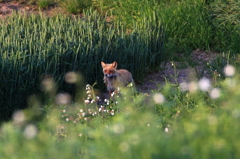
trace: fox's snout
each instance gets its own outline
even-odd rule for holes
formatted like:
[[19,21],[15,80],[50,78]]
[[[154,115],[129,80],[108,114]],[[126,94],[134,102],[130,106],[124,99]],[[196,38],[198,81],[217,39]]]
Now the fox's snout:
[[110,78],[117,75],[113,74],[105,74],[105,76]]

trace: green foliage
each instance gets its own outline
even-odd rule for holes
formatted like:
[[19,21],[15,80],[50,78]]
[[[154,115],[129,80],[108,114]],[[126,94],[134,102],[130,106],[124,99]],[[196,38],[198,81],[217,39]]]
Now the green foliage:
[[82,13],[84,9],[88,9],[92,4],[92,0],[59,0],[60,3],[63,7],[64,8],[70,13],[76,14],[78,13]]
[[[30,108],[23,111],[16,111],[11,121],[2,124],[0,128],[0,154],[1,158],[67,158],[230,158],[239,158],[239,131],[240,108],[239,101],[239,75],[225,77],[223,69],[230,63],[238,67],[238,62],[235,58],[235,53],[239,53],[239,16],[238,1],[227,0],[211,1],[193,0],[161,1],[133,0],[125,1],[95,0],[92,4],[88,1],[78,1],[69,1],[61,0],[63,7],[70,7],[69,11],[73,13],[83,12],[84,18],[75,18],[63,16],[48,18],[41,15],[21,16],[16,14],[1,21],[0,32],[1,62],[0,71],[1,80],[0,91],[0,106],[1,118],[7,119],[15,109],[20,109],[26,106],[26,98],[30,96],[28,103]],[[213,74],[221,74],[222,79],[214,77],[212,81],[203,78],[198,81],[180,84],[173,84],[167,83],[164,87],[149,94],[122,92],[106,100],[101,100],[95,95],[96,90],[87,84],[87,92],[84,97],[83,77],[74,72],[80,72],[85,78],[87,83],[92,84],[97,81],[97,88],[102,88],[102,73],[100,61],[111,62],[116,60],[119,64],[119,68],[125,68],[132,72],[135,81],[141,80],[147,71],[157,69],[160,63],[177,52],[195,49],[195,48],[220,50],[233,53],[234,60],[230,55],[220,56],[208,65],[208,70]],[[92,5],[104,16],[100,16],[99,12],[83,10]],[[70,95],[64,91],[74,92],[74,96]],[[113,17],[109,22],[105,19],[109,17]],[[37,93],[42,91],[41,96]],[[235,68],[238,73],[239,68]]]
[[[108,108],[119,109],[118,113],[113,114],[109,111],[104,112],[96,101],[92,102],[93,99],[97,99],[93,91],[93,87],[87,85],[85,97],[81,102],[72,102],[70,98],[68,101],[62,93],[56,94],[55,99],[58,99],[51,105],[45,106],[44,118],[36,123],[26,114],[32,114],[33,110],[18,111],[14,113],[12,121],[2,124],[0,130],[0,135],[1,145],[0,154],[2,158],[51,158],[53,155],[58,158],[144,158],[230,158],[239,158],[240,154],[238,150],[240,140],[238,139],[240,127],[238,123],[240,119],[239,90],[239,77],[238,74],[233,77],[227,78],[219,83],[220,88],[215,88],[210,85],[207,90],[201,91],[205,84],[199,81],[195,81],[196,90],[190,87],[194,87],[190,82],[186,90],[180,85],[167,84],[162,88],[147,96],[141,93],[133,94],[123,90],[119,97],[113,95],[110,102],[106,101]],[[33,105],[37,104],[38,100],[31,104]],[[68,78],[68,82],[73,81]],[[79,84],[76,80],[74,84]],[[96,110],[92,109],[96,106]]]
[[239,53],[239,46],[237,42],[239,39],[239,5],[239,1],[231,0],[206,1],[200,0],[158,1],[140,0],[121,0],[117,1],[101,0],[97,0],[92,4],[104,13],[109,11],[114,15],[114,19],[120,19],[130,30],[134,22],[138,22],[144,20],[151,22],[160,22],[165,32],[166,39],[165,40],[165,47],[167,52],[169,52],[169,56],[173,57],[175,52],[191,52],[192,50],[197,48],[202,49],[211,49],[217,51],[230,51],[235,53]]
[[46,8],[53,4],[55,2],[51,0],[37,0],[37,2],[36,2],[39,7],[42,8]]
[[162,3],[161,4],[158,9],[157,12],[161,20],[165,25],[166,36],[168,37],[167,46],[165,47],[169,47],[170,51],[185,51],[192,50],[198,48],[205,49],[209,49],[211,45],[212,36],[213,36],[212,32],[212,28],[210,25],[208,15],[208,11],[206,8],[206,4],[201,0],[188,0],[184,1],[173,1]]
[[215,37],[214,40],[216,44],[218,50],[224,51],[227,50],[237,53],[239,53],[240,52],[240,48],[238,43],[240,35],[239,32],[239,26],[240,28],[239,21],[240,13],[239,11],[240,7],[240,3],[239,1],[231,0],[219,0],[212,2],[210,6],[212,22],[214,29],[215,33]]
[[[218,0],[214,1],[196,0],[159,1],[155,0],[87,0],[59,0],[58,3],[69,12],[74,14],[83,13],[83,10],[90,8],[94,9],[111,21],[121,21],[121,24],[131,32],[135,24],[148,22],[150,24],[161,23],[161,27],[165,33],[165,48],[171,58],[173,58],[175,52],[183,52],[188,53],[197,48],[205,50],[210,50],[225,52],[230,51],[235,53],[239,53],[240,48],[237,42],[239,39],[239,1],[231,0]],[[40,7],[47,6],[47,0],[37,0],[44,3],[39,3]]]
[[209,49],[211,45],[211,40],[213,36],[212,32],[212,28],[209,21],[208,11],[206,5],[202,0],[198,0],[176,1],[162,1],[136,0],[122,0],[114,1],[111,3],[106,3],[105,4],[106,0],[98,1],[94,2],[98,4],[97,2],[101,2],[101,4],[97,5],[106,8],[105,10],[111,10],[112,14],[118,19],[125,23],[128,28],[131,28],[134,22],[138,22],[144,20],[150,22],[159,22],[163,24],[163,28],[165,32],[166,38],[166,49],[172,54],[176,51],[181,51],[192,50],[198,48],[205,49]]
[[51,74],[56,80],[60,90],[67,90],[72,91],[71,87],[63,85],[63,80],[64,74],[69,71],[75,71],[80,72],[84,75],[86,82],[92,84],[97,81],[97,88],[103,88],[103,75],[100,61],[110,62],[115,61],[119,63],[118,67],[128,69],[133,75],[135,81],[142,80],[146,71],[156,69],[164,58],[163,45],[163,33],[160,22],[151,25],[143,21],[135,25],[130,33],[129,33],[121,22],[106,22],[103,17],[99,16],[97,12],[92,11],[84,12],[85,18],[79,19],[75,19],[65,16],[58,16],[51,18],[46,17],[42,15],[33,15],[29,16],[16,14],[11,16],[6,19],[7,22],[0,26],[1,65],[0,68],[1,84],[0,88],[1,94],[1,111],[6,113],[1,114],[1,118],[8,117],[13,109],[19,109],[26,106],[26,100],[27,96],[40,91],[39,82],[43,74]]

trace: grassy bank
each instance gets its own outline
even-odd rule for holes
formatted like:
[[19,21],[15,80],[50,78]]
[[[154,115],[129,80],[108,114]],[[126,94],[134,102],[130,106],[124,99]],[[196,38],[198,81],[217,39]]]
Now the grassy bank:
[[102,101],[100,106],[97,104],[98,98],[93,96],[92,87],[88,85],[86,88],[85,98],[85,102],[72,103],[70,98],[66,98],[68,94],[56,94],[56,103],[51,105],[47,105],[40,111],[44,117],[40,120],[31,114],[37,112],[34,108],[38,107],[38,101],[32,102],[33,108],[23,111],[14,112],[13,121],[2,124],[0,134],[1,146],[0,153],[2,158],[48,158],[54,156],[58,158],[151,158],[239,158],[239,154],[238,150],[239,144],[239,111],[240,107],[238,103],[239,85],[238,75],[231,77],[234,73],[235,67],[229,66],[225,69],[232,69],[233,74],[228,74],[229,77],[214,85],[208,79],[204,79],[184,85],[177,85],[167,84],[165,87],[155,91],[150,97],[143,94],[134,94],[120,90],[122,95],[115,94],[111,99]]

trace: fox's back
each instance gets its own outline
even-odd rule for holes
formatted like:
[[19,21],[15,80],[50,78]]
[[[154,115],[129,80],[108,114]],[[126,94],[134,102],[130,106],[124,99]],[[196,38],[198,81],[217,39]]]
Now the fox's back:
[[119,76],[119,81],[124,85],[126,85],[132,82],[133,82],[132,74],[127,70],[125,69],[119,69],[118,71],[117,69],[118,78]]

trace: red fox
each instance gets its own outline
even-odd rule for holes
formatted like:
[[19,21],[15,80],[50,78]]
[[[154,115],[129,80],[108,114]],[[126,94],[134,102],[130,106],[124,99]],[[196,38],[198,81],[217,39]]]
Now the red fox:
[[116,87],[127,86],[127,84],[132,83],[133,81],[132,75],[128,70],[124,69],[117,70],[117,62],[114,62],[110,64],[106,64],[103,62],[101,62],[101,63],[103,70],[104,76],[103,80],[107,87],[107,91],[108,89],[109,93],[112,93],[118,88]]

